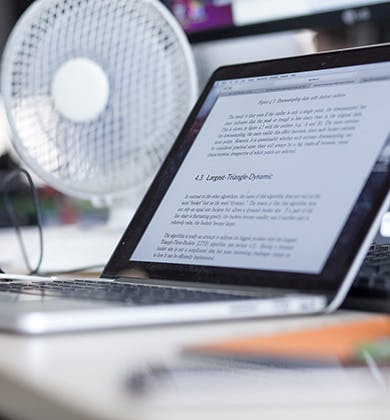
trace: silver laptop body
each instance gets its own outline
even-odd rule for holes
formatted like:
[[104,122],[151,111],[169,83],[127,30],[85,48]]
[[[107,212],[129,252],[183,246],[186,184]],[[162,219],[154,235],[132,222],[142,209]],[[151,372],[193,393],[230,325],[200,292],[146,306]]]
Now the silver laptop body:
[[390,91],[390,46],[386,45],[223,67],[215,72],[194,108],[150,188],[99,279],[93,280],[57,280],[5,281],[0,284],[0,329],[30,334],[120,327],[317,313],[335,310],[342,303],[377,232],[382,216],[389,205],[390,122],[387,115],[387,103]]

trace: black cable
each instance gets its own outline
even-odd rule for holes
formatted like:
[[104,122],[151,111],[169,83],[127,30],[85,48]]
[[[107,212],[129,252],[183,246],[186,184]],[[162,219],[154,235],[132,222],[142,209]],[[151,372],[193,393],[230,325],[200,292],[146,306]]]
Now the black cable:
[[[43,241],[42,218],[38,194],[37,190],[30,174],[24,168],[17,168],[5,176],[2,182],[1,189],[3,193],[3,198],[6,211],[9,218],[16,232],[24,261],[31,275],[38,273],[43,260],[44,248]],[[15,216],[15,212],[8,194],[11,182],[21,174],[23,174],[27,179],[33,198],[35,212],[39,238],[39,259],[34,269],[30,262],[23,238],[19,222]]]
[[[24,262],[30,274],[38,274],[45,276],[68,274],[91,270],[91,269],[104,267],[105,264],[97,264],[79,267],[70,269],[40,272],[40,268],[42,263],[44,251],[43,234],[43,228],[42,217],[38,193],[35,185],[30,174],[24,168],[16,168],[7,174],[3,179],[0,187],[2,191],[5,208],[8,216],[12,224],[15,229],[22,254]],[[9,196],[9,192],[12,181],[21,174],[23,174],[27,179],[33,198],[36,220],[39,236],[39,258],[35,268],[33,268],[28,255],[21,231],[21,227],[15,215],[15,211]],[[0,267],[0,274],[5,272]]]

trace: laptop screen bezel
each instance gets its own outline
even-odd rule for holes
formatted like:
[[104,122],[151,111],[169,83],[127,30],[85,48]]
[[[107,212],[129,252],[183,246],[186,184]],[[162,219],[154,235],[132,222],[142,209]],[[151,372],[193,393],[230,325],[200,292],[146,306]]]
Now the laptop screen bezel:
[[[165,280],[230,285],[292,289],[296,291],[325,293],[330,297],[334,296],[345,278],[389,191],[390,179],[389,172],[379,188],[375,184],[372,172],[353,208],[320,274],[312,274],[281,271],[258,270],[226,267],[217,267],[183,264],[129,261],[131,256],[187,154],[196,138],[191,138],[188,133],[205,100],[216,81],[301,72],[315,70],[327,69],[390,61],[390,45],[375,46],[323,53],[222,67],[213,74],[188,118],[139,207],[121,239],[103,272],[102,277],[115,278],[122,277]],[[371,205],[362,210],[363,199]]]

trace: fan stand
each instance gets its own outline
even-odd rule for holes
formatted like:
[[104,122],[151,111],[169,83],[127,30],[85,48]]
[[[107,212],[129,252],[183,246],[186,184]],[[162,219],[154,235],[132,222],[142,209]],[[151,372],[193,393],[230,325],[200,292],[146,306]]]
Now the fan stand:
[[123,232],[133,217],[147,190],[153,178],[149,177],[137,186],[132,189],[134,190],[119,198],[110,199],[112,198],[103,199],[99,198],[91,200],[93,206],[97,207],[108,207],[109,210],[107,223],[102,228],[111,231],[118,231]]
[[111,206],[109,210],[108,222],[105,228],[111,231],[124,231],[127,225],[133,217],[135,213],[137,207],[132,200],[127,200],[124,198],[114,204],[116,205]]

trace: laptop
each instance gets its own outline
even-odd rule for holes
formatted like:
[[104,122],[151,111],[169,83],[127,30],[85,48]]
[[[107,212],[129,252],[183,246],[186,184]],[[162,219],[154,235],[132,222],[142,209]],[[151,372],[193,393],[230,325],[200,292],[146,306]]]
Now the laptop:
[[9,281],[0,284],[0,329],[30,334],[93,329],[320,313],[335,310],[342,303],[377,232],[382,216],[389,205],[390,124],[388,103],[390,95],[390,45],[384,45],[222,67],[212,75],[99,279],[85,280]]

